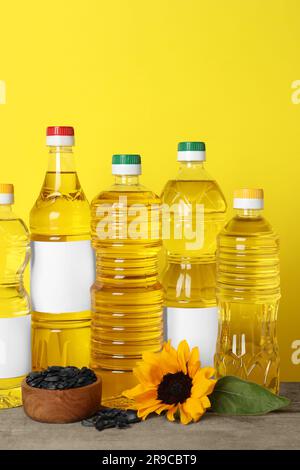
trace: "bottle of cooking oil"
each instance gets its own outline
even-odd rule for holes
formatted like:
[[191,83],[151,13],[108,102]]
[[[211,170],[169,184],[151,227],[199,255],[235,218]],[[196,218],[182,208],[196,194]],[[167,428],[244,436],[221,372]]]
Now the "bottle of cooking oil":
[[279,359],[276,332],[277,314],[280,295],[279,260],[279,242],[269,223],[263,218],[262,213],[264,198],[262,189],[242,189],[234,191],[234,199],[235,217],[227,224],[218,237],[217,262],[217,294],[219,313],[219,328],[217,348],[215,363],[218,377],[226,375],[235,375],[247,380],[255,382],[278,394],[279,386]]
[[119,395],[126,389],[130,388],[136,384],[136,380],[133,376],[132,370],[145,351],[157,352],[161,349],[163,338],[163,296],[162,287],[158,280],[158,254],[161,248],[160,223],[160,198],[138,182],[141,171],[141,159],[139,155],[114,155],[112,161],[112,172],[115,177],[115,184],[109,189],[100,193],[92,202],[92,240],[96,255],[96,280],[92,288],[92,323],[91,366],[103,379],[103,401],[111,406],[126,406]]
[[42,369],[50,365],[72,365],[80,367],[89,365],[90,343],[90,287],[94,280],[94,258],[90,236],[90,208],[82,189],[75,169],[73,152],[74,138],[74,129],[70,127],[55,126],[47,128],[47,143],[49,150],[48,168],[40,194],[30,213],[31,242],[32,250],[31,277],[32,320],[33,334],[32,343],[33,369]]
[[12,205],[14,201],[14,189],[12,184],[0,184],[0,409],[22,406],[21,391],[21,382],[31,369],[31,319],[29,298],[23,286],[23,273],[30,256],[30,239],[28,229],[22,220],[12,212]]
[[178,175],[167,183],[161,196],[163,204],[163,232],[164,244],[167,254],[167,265],[163,277],[163,283],[165,294],[165,335],[172,340],[172,344],[176,347],[181,340],[186,339],[191,347],[198,346],[200,350],[200,357],[202,365],[213,365],[217,332],[217,313],[215,289],[215,265],[216,236],[223,225],[226,211],[226,201],[217,183],[206,171],[204,167],[205,157],[205,144],[201,142],[181,142],[178,146],[178,160],[180,164]]

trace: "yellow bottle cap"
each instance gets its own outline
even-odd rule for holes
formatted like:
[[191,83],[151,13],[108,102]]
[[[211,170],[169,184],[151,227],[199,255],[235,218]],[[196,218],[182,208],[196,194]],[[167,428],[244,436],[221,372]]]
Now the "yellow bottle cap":
[[14,201],[14,188],[13,184],[6,184],[0,183],[0,204],[12,204]]
[[239,209],[262,209],[264,206],[264,194],[263,189],[258,189],[256,188],[252,189],[246,188],[238,189],[234,191],[233,207]]
[[238,189],[234,191],[234,198],[238,198],[245,199],[243,198],[250,199],[264,199],[264,196],[263,189],[259,189],[255,188],[253,189],[246,188],[242,189]]

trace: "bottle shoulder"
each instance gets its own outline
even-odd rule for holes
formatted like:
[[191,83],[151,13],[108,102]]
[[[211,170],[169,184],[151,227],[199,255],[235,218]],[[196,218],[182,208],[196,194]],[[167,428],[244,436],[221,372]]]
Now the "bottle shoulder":
[[[96,195],[93,199],[91,203],[92,208],[101,204],[111,204],[117,202],[125,203],[130,204],[160,204],[161,202],[160,198],[152,191],[145,187],[141,185],[132,185],[128,186],[124,185],[113,185],[106,190],[102,191]],[[126,201],[123,200],[126,198]]]
[[27,226],[23,220],[17,215],[13,212],[11,212],[4,216],[0,214],[0,219],[1,235],[16,237],[14,236],[20,236],[25,239],[29,239],[29,231]]
[[217,212],[226,212],[227,208],[227,205],[225,197],[218,184],[215,180],[211,179],[205,180],[186,180],[174,179],[167,182],[162,192],[161,197],[162,202],[168,204],[193,204],[195,203],[204,205],[204,212],[216,211]]
[[277,238],[278,236],[276,232],[273,229],[270,223],[263,217],[256,217],[258,218],[250,217],[252,218],[235,216],[227,223],[220,233],[220,236],[269,236]]
[[29,219],[31,232],[34,236],[39,235],[45,237],[49,235],[54,236],[75,237],[87,237],[90,231],[90,205],[83,192],[81,187],[73,189],[55,190],[48,187],[43,186],[42,191],[31,209]]

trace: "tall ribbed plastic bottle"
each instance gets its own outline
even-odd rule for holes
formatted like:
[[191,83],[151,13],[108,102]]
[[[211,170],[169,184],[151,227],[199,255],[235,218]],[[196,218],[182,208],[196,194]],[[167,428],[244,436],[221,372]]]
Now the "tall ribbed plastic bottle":
[[92,288],[92,322],[91,367],[102,377],[104,403],[111,406],[126,406],[126,401],[120,397],[121,392],[135,385],[136,380],[131,372],[145,351],[157,352],[161,349],[163,338],[163,294],[162,287],[158,280],[158,254],[161,248],[160,225],[160,198],[138,182],[141,171],[141,159],[139,155],[114,155],[112,161],[112,172],[115,177],[114,185],[106,191],[101,192],[92,202],[92,240],[96,255],[96,280]]
[[51,365],[72,365],[80,367],[89,365],[90,345],[90,287],[94,280],[94,258],[90,236],[90,207],[82,189],[75,168],[73,151],[74,141],[74,128],[55,126],[47,128],[46,142],[49,150],[48,168],[40,194],[30,213],[31,244],[32,248],[31,277],[32,320],[33,334],[32,342],[33,362],[33,369],[41,369]]
[[[178,144],[178,159],[180,166],[177,176],[166,184],[161,197],[163,203],[163,221],[170,226],[170,234],[166,233],[163,226],[164,245],[167,253],[167,267],[162,279],[165,293],[165,334],[176,348],[181,340],[186,339],[191,347],[199,346],[202,365],[213,365],[217,332],[217,313],[215,289],[216,279],[215,274],[216,266],[215,255],[217,234],[223,226],[226,212],[226,201],[217,183],[207,172],[204,166],[205,162],[205,144],[201,142],[183,142]],[[168,216],[164,211],[169,211]]]
[[262,214],[264,198],[262,189],[244,189],[235,191],[234,198],[235,217],[227,224],[218,237],[217,262],[217,294],[219,313],[219,328],[217,348],[215,363],[218,377],[226,375],[233,375],[260,384],[275,393],[279,391],[279,359],[277,337],[277,314],[280,295],[279,256],[279,240],[270,225],[264,218]]
[[14,189],[12,184],[0,184],[0,409],[17,407],[22,405],[21,392],[21,382],[31,369],[31,321],[29,297],[23,286],[23,273],[30,257],[30,239],[28,229],[22,220],[12,212],[12,206],[14,202]]

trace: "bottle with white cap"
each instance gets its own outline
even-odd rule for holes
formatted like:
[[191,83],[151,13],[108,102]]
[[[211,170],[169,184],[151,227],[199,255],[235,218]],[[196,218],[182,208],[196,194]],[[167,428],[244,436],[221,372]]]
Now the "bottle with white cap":
[[262,215],[264,204],[263,189],[241,189],[234,192],[233,206],[236,210],[235,216],[225,227],[218,236],[217,251],[217,296],[219,312],[219,329],[215,364],[218,378],[225,375],[233,375],[260,384],[275,393],[279,391],[279,359],[277,337],[277,314],[280,295],[279,256],[279,241],[271,226]]
[[73,152],[74,140],[74,128],[65,126],[47,127],[46,143],[49,149],[48,168],[40,194],[30,213],[31,244],[32,248],[31,277],[31,287],[33,339],[33,369],[42,369],[50,365],[72,365],[80,367],[89,365],[90,343],[90,287],[94,280],[94,257],[91,245],[90,228],[90,206],[81,187],[76,171]]
[[11,209],[14,202],[14,188],[12,184],[0,184],[0,409],[17,407],[22,405],[21,392],[21,382],[31,369],[31,325],[30,304],[28,295],[24,288],[23,281],[23,273],[30,257],[30,238],[28,229],[24,223]]
[[163,338],[163,294],[162,287],[158,279],[158,254],[161,249],[160,220],[160,198],[138,182],[141,171],[141,156],[133,154],[119,154],[112,157],[112,172],[115,177],[115,182],[113,186],[97,195],[92,202],[92,241],[96,254],[96,280],[92,288],[92,323],[91,366],[102,378],[104,403],[109,406],[120,407],[127,406],[127,401],[120,396],[124,390],[136,385],[136,379],[131,372],[145,352],[157,352],[161,349]]
[[216,236],[224,224],[226,209],[226,201],[218,184],[207,172],[205,168],[205,144],[201,142],[181,142],[178,146],[178,160],[180,164],[179,172],[175,178],[167,182],[162,194],[163,210],[163,236],[167,257],[166,269],[163,275],[163,283],[165,294],[165,335],[172,343],[176,347],[181,340],[186,339],[191,347],[199,346],[200,352],[200,358],[203,366],[213,366],[217,331],[217,313],[215,289],[215,264]]

